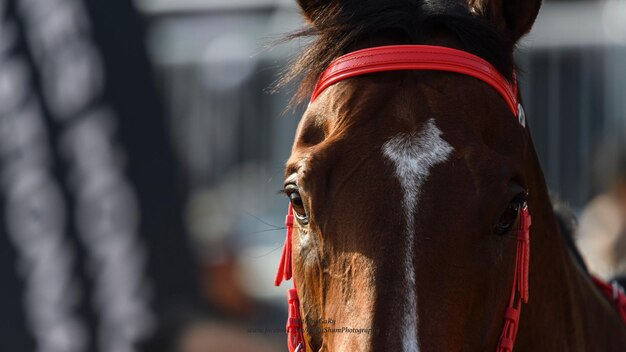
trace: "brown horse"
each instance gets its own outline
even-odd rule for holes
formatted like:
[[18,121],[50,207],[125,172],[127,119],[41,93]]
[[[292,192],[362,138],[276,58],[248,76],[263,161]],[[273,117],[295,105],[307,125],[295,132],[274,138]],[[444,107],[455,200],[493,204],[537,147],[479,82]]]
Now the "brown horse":
[[[293,273],[299,295],[306,351],[494,351],[498,345],[515,270],[517,243],[515,234],[521,220],[521,210],[526,204],[532,215],[530,270],[530,298],[523,308],[514,351],[626,351],[626,329],[611,303],[603,296],[574,258],[557,226],[543,176],[530,136],[495,89],[468,75],[438,71],[392,71],[349,78],[327,88],[308,107],[300,122],[285,173],[285,191],[291,201],[297,225],[292,238]],[[386,45],[423,44],[453,48],[477,55],[491,63],[504,78],[514,81],[513,51],[518,40],[530,30],[540,6],[540,0],[299,0],[299,4],[311,27],[296,36],[315,34],[316,38],[286,79],[305,75],[296,99],[309,95],[318,77],[333,59],[355,50]]]

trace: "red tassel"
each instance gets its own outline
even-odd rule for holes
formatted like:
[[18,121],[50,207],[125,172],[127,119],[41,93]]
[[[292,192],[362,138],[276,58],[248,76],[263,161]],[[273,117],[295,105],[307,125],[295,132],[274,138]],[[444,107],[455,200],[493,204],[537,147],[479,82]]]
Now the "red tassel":
[[286,255],[286,259],[284,263],[285,264],[284,273],[284,280],[289,280],[292,276],[292,244],[293,222],[293,211],[290,203],[288,210],[288,213],[286,217],[285,224],[287,229],[286,248],[287,246]]
[[286,236],[281,255],[280,261],[275,278],[274,283],[275,286],[280,286],[283,280],[287,280],[291,279],[292,275],[292,271],[291,258],[292,249],[291,238],[293,230],[293,210],[291,204],[289,204],[288,211],[285,222],[286,228]]
[[283,280],[284,272],[285,261],[287,256],[287,243],[288,239],[285,239],[285,242],[283,246],[281,257],[278,267],[274,282],[275,287],[276,286],[280,286]]

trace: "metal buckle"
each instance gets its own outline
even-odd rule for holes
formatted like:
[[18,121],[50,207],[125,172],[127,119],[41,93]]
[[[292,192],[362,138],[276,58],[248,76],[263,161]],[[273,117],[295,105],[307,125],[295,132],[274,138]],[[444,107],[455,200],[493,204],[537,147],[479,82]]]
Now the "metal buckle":
[[621,286],[616,280],[612,280],[611,283],[611,284],[613,291],[613,300],[615,301],[619,301],[620,295],[620,294],[624,294],[624,290]]
[[294,352],[299,352],[303,351],[303,342],[300,342],[296,348],[295,348]]
[[525,111],[521,103],[518,103],[518,120],[520,124],[524,127],[526,127],[526,118]]

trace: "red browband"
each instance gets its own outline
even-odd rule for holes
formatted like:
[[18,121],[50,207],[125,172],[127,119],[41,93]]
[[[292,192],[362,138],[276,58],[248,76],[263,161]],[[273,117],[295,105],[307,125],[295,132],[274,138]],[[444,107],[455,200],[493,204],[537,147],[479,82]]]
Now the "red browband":
[[429,70],[453,72],[474,77],[488,84],[496,90],[503,98],[515,116],[518,116],[518,107],[516,83],[507,81],[489,62],[472,54],[459,50],[445,47],[421,45],[395,45],[370,48],[357,51],[347,54],[333,61],[330,65],[321,75],[312,94],[311,102],[315,100],[326,88],[340,81],[352,77],[372,73],[388,71],[409,70]]

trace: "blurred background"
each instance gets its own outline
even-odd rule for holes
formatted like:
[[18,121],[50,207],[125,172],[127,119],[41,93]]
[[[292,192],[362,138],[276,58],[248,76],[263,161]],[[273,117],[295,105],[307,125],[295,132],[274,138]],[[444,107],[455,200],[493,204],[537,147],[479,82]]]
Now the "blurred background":
[[[0,0],[0,305],[0,351],[119,352],[142,351],[285,351],[286,287],[276,289],[272,284],[284,237],[283,224],[287,201],[276,193],[282,186],[282,173],[301,111],[286,111],[290,89],[271,94],[269,89],[291,57],[305,44],[298,41],[272,47],[272,42],[303,25],[294,0],[156,0],[116,1],[80,0]],[[519,48],[518,61],[525,109],[550,190],[580,216],[581,228],[577,239],[593,270],[606,279],[626,272],[626,225],[626,1],[545,1],[534,29]]]

